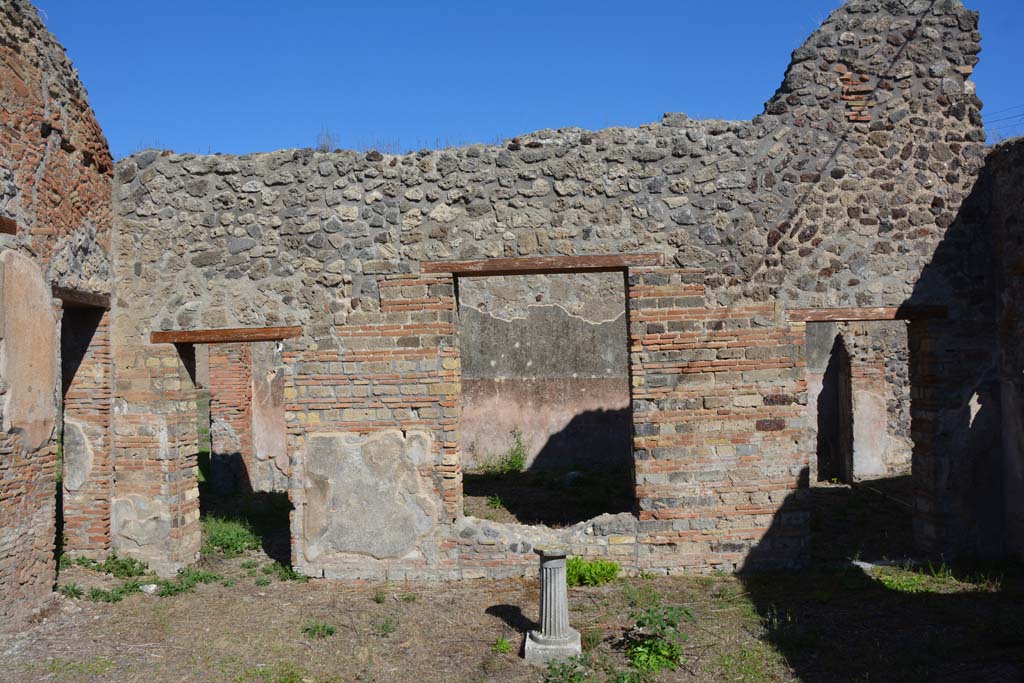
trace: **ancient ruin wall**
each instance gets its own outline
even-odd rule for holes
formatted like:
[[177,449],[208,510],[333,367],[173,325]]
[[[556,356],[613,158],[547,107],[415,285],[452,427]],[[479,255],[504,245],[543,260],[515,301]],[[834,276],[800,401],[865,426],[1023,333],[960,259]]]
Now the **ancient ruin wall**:
[[51,292],[52,286],[94,294],[110,291],[110,269],[106,249],[110,236],[112,162],[105,140],[88,105],[86,94],[62,48],[44,26],[32,5],[22,0],[11,0],[0,5],[0,261],[3,271],[0,281],[0,410],[3,424],[0,447],[0,626],[14,626],[40,605],[52,588],[55,572],[56,439],[59,422],[59,341],[60,309]]
[[[989,153],[985,179],[990,191],[986,198],[990,208],[987,223],[993,234],[992,243],[997,246],[993,259],[999,266],[998,306],[999,381],[1002,424],[1002,444],[1005,455],[1005,492],[1007,523],[1007,551],[1019,559],[1024,559],[1024,139],[1018,138],[998,145]],[[975,404],[972,417],[976,417],[981,406]]]
[[[890,305],[956,299],[955,275],[938,268],[926,283],[917,279],[953,222],[980,162],[984,134],[968,78],[979,52],[976,15],[947,0],[853,0],[842,7],[796,52],[781,87],[753,122],[695,121],[677,113],[637,129],[539,131],[496,147],[478,146],[396,156],[299,150],[233,157],[140,153],[118,164],[116,268],[120,282],[115,328],[125,363],[161,372],[135,372],[121,385],[127,412],[140,422],[130,455],[140,462],[134,509],[153,513],[170,532],[132,539],[140,556],[186,562],[196,537],[189,382],[172,347],[148,344],[150,330],[300,325],[304,334],[285,343],[287,422],[292,478],[294,560],[304,572],[339,576],[466,575],[519,571],[530,563],[530,542],[544,530],[482,528],[459,517],[459,331],[452,276],[421,274],[420,263],[431,260],[657,252],[671,267],[630,270],[630,329],[638,516],[579,529],[583,552],[614,554],[635,568],[668,569],[798,562],[805,550],[806,520],[797,490],[809,460],[811,438],[801,406],[805,401],[803,323],[786,321],[785,310],[793,307]],[[372,481],[378,492],[373,525],[357,534],[332,522],[352,489]],[[401,468],[344,480],[336,464],[375,452]],[[937,423],[922,422],[931,443],[942,441]],[[164,441],[143,433],[142,423],[159,425]],[[407,523],[399,538],[388,531],[387,520]],[[359,551],[373,539],[371,559]],[[968,306],[953,302],[957,320]]]

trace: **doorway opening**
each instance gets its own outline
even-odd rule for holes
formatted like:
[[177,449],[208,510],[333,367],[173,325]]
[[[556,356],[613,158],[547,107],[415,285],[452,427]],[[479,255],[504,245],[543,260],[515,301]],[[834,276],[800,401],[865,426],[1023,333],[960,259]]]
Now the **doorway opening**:
[[602,514],[633,511],[635,505],[625,280],[622,271],[603,272],[507,275],[468,277],[458,279],[459,340],[462,363],[462,405],[460,431],[463,459],[463,500],[465,515],[501,522],[564,527]]
[[113,483],[113,471],[110,453],[111,363],[108,317],[106,309],[65,302],[61,318],[60,354],[61,364],[61,406],[58,434],[58,477],[56,511],[57,538],[56,545],[58,558],[66,552],[70,557],[104,558],[110,550],[110,499]]
[[275,341],[210,343],[195,346],[195,358],[200,473],[199,478],[200,511],[206,548],[230,550],[234,538],[242,545],[257,545],[270,558],[284,565],[291,563],[290,515],[292,508],[288,495],[288,467],[284,407],[284,371],[280,356],[280,344]]
[[807,324],[809,409],[817,428],[815,485],[812,489],[814,546],[815,560],[830,562],[858,558],[866,561],[905,559],[912,551],[912,500],[910,420],[909,356],[906,321],[891,320],[817,323]]

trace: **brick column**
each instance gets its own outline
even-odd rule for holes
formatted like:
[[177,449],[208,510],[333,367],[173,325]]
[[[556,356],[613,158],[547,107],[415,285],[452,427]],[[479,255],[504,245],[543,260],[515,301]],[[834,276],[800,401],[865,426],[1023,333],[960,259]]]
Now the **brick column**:
[[806,561],[809,529],[804,494],[811,450],[803,406],[806,402],[804,323],[781,323],[772,304],[717,308],[707,307],[701,271],[637,269],[630,272],[631,359],[637,487],[642,535],[640,567],[673,569],[701,565],[730,569],[740,566],[794,566]]
[[149,332],[145,324],[131,318],[129,313],[121,312],[115,301],[113,354],[115,371],[113,426],[114,495],[111,506],[113,549],[120,554],[138,557],[166,576],[197,559],[200,543],[197,467],[198,439],[196,389],[186,365],[192,347],[182,347],[182,356],[173,344],[149,344]]

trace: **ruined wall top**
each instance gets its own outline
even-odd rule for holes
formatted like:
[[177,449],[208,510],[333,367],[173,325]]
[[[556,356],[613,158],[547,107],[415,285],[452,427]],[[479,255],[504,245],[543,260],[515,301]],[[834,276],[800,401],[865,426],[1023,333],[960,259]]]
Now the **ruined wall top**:
[[984,152],[979,102],[968,79],[980,50],[976,15],[952,0],[855,0],[842,5],[794,54],[781,86],[753,121],[692,120],[683,114],[666,114],[659,122],[634,128],[540,130],[496,146],[479,145],[401,155],[295,150],[237,156],[200,156],[147,150],[118,163],[117,212],[123,239],[118,253],[154,329],[324,323],[324,328],[374,315],[379,275],[415,271],[424,260],[659,251],[669,264],[705,270],[710,303],[723,305],[779,299],[790,305],[898,305],[912,294],[916,277],[952,220]]
[[105,138],[88,103],[87,95],[64,50],[44,25],[35,9],[25,0],[4,0],[0,5],[0,193],[0,246],[18,249],[40,260],[52,284],[90,292],[109,292],[110,268],[106,253],[110,239],[113,162]]

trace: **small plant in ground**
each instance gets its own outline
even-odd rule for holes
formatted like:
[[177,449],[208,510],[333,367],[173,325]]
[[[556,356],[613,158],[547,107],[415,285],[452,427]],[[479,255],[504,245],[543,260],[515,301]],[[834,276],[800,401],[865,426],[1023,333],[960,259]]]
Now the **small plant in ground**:
[[204,539],[202,550],[204,554],[220,553],[228,557],[237,556],[260,547],[261,543],[260,539],[247,522],[239,520],[219,517],[210,515],[202,518],[201,523]]
[[270,585],[271,582],[269,578],[265,577],[257,577],[254,582],[255,586],[264,587]]
[[477,470],[483,474],[498,475],[520,474],[525,470],[528,453],[528,447],[523,438],[522,432],[515,428],[511,433],[512,443],[504,453],[496,457],[492,456],[478,466]]
[[259,564],[256,560],[246,560],[240,564],[240,568],[247,570],[254,569],[258,568]]
[[81,598],[84,594],[84,589],[76,583],[69,583],[61,586],[60,589],[60,593],[65,596],[71,598]]
[[237,683],[340,683],[340,679],[333,676],[318,675],[292,662],[278,662],[270,666],[246,669],[237,679]]
[[491,495],[487,497],[487,507],[491,509],[499,510],[504,508],[504,505],[500,497],[496,495]]
[[513,645],[510,640],[503,636],[499,636],[491,647],[492,651],[497,654],[507,654],[513,652]]
[[372,599],[375,603],[379,604],[383,604],[386,600],[386,592],[382,589],[378,589],[373,593]]
[[296,572],[293,568],[276,561],[267,565],[262,568],[262,572],[267,575],[272,575],[277,577],[281,581],[294,581],[304,583],[309,581],[309,577]]
[[621,570],[620,566],[615,562],[597,559],[588,561],[576,556],[568,558],[566,565],[566,577],[568,586],[596,586],[605,584],[615,579]]
[[193,568],[186,568],[179,571],[175,579],[171,580],[159,580],[155,582],[158,587],[157,592],[158,596],[164,597],[193,592],[196,585],[201,584],[208,584],[223,581],[224,577],[219,574]]
[[225,587],[234,587],[237,583],[237,579],[228,577],[222,580],[221,585]]
[[399,598],[402,602],[409,603],[417,602],[416,601],[418,597],[416,593],[410,592],[400,594]]
[[583,651],[590,651],[596,648],[600,644],[602,637],[601,631],[596,628],[587,628],[581,634],[581,643]]
[[543,683],[588,683],[593,680],[581,657],[573,657],[564,661],[552,661],[548,663]]
[[62,552],[59,557],[58,562],[58,569],[62,570],[70,568],[72,564],[72,561],[68,554]]
[[678,606],[655,605],[634,613],[635,626],[627,636],[626,655],[632,666],[638,670],[653,673],[657,673],[665,669],[674,669],[684,661],[682,645],[688,637],[678,629],[683,621],[694,622],[694,617],[691,611],[686,608]]
[[80,557],[74,559],[74,564],[89,569],[109,574],[118,578],[131,578],[145,575],[149,573],[148,567],[145,563],[130,557],[121,558],[112,553],[101,562],[90,558]]
[[373,624],[373,629],[376,634],[381,637],[387,637],[396,631],[398,626],[398,620],[389,616]]
[[307,638],[314,639],[321,639],[334,635],[337,631],[336,627],[325,622],[310,620],[304,626],[302,632]]

